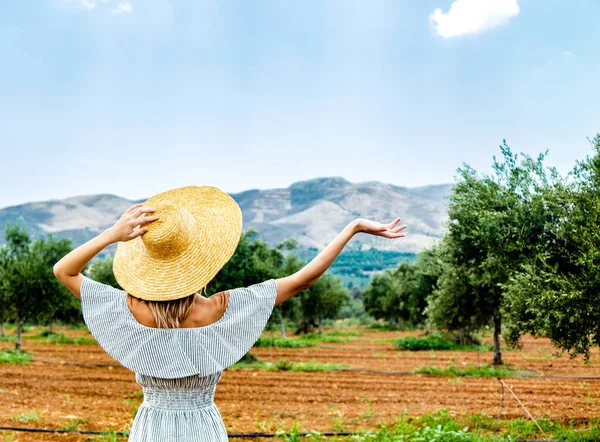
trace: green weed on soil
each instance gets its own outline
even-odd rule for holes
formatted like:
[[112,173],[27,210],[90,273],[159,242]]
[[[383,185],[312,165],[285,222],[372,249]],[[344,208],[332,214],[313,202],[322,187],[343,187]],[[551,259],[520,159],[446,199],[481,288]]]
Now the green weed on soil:
[[473,345],[462,345],[454,343],[451,339],[445,336],[436,334],[431,334],[421,337],[413,337],[411,336],[395,340],[394,347],[399,350],[419,351],[434,350],[472,350],[489,351],[493,350],[493,346],[484,344],[479,346]]
[[[475,414],[458,417],[451,416],[445,409],[437,412],[417,417],[402,416],[395,424],[387,425],[379,425],[376,429],[358,430],[351,436],[327,438],[316,432],[310,436],[303,438],[299,435],[301,431],[296,423],[289,431],[280,433],[281,440],[288,442],[300,441],[321,442],[329,441],[344,442],[462,442],[481,442],[485,441],[512,442],[525,439],[543,440],[543,435],[532,421],[526,419],[502,420],[496,422],[496,418],[488,415]],[[578,424],[574,421],[566,423],[552,421],[546,418],[539,418],[538,423],[550,440],[588,442],[600,440],[600,424],[597,419],[591,421]]]
[[32,352],[26,352],[12,349],[7,349],[3,350],[0,350],[0,363],[9,364],[29,364],[33,356]]
[[244,362],[239,362],[233,365],[230,369],[252,369],[274,371],[301,371],[305,372],[308,371],[312,372],[319,371],[333,371],[345,369],[349,367],[347,364],[322,363],[317,361],[299,362],[292,362],[285,360],[279,360],[273,363],[264,361]]
[[412,371],[417,374],[439,375],[446,376],[457,376],[480,377],[505,377],[509,376],[524,377],[532,377],[536,375],[535,373],[522,370],[516,370],[503,366],[481,365],[483,366],[469,365],[462,367],[457,367],[453,365],[446,367],[427,366],[424,365]]

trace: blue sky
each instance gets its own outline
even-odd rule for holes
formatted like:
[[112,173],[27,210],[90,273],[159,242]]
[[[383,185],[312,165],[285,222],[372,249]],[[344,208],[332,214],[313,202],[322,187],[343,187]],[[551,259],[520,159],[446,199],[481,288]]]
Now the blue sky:
[[268,1],[90,0],[32,0],[0,2],[0,147],[2,151],[0,206],[83,194],[110,193],[138,199],[177,186],[211,184],[233,193],[252,188],[286,187],[295,181],[322,176],[342,176],[354,182],[375,180],[407,186],[452,182],[457,168],[464,162],[486,172],[504,137],[514,150],[534,154],[550,149],[549,163],[564,173],[592,151],[586,138],[600,132],[600,27],[600,2],[596,0],[272,0]]

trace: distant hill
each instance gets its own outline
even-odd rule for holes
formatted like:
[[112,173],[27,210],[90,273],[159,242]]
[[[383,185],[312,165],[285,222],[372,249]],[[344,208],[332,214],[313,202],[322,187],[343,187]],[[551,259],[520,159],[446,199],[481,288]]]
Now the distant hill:
[[[407,237],[400,241],[393,241],[361,234],[348,245],[351,250],[364,250],[373,249],[415,253],[430,245],[442,235],[444,223],[447,216],[446,200],[452,185],[439,185],[411,188],[399,187],[379,182],[352,183],[340,177],[327,177],[298,182],[285,189],[250,190],[232,195],[243,211],[244,229],[253,228],[258,229],[261,239],[273,246],[288,238],[295,238],[303,249],[322,249],[352,218],[361,217],[387,222],[400,215],[408,225]],[[100,194],[29,203],[0,209],[0,244],[4,242],[3,225],[7,222],[18,222],[36,236],[51,233],[61,238],[72,238],[78,245],[112,225],[129,205],[136,202],[114,195]]]
[[[447,201],[452,185],[438,185],[410,188],[399,187],[379,182],[352,183],[340,177],[327,177],[298,182],[284,189],[250,190],[232,195],[242,209],[245,229],[252,228],[258,230],[261,239],[273,247],[289,237],[295,239],[299,246],[298,254],[305,259],[313,258],[350,220],[361,217],[387,222],[400,215],[408,226],[406,237],[398,242],[366,235],[358,235],[334,264],[331,271],[341,276],[346,285],[365,286],[373,273],[397,266],[399,262],[414,259],[415,253],[431,245],[441,237],[447,217]],[[110,194],[100,194],[29,203],[0,209],[0,244],[4,243],[4,226],[6,222],[17,223],[26,228],[35,237],[52,234],[60,238],[69,238],[79,245],[112,225],[128,206],[144,200],[130,200]],[[116,246],[112,246],[105,252],[113,254]]]

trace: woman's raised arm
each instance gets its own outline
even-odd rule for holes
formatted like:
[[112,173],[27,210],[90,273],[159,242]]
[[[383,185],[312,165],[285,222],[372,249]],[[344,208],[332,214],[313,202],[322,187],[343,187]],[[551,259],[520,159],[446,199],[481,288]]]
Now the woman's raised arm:
[[406,236],[402,231],[408,226],[404,225],[397,226],[401,218],[397,218],[389,224],[384,224],[360,218],[353,221],[346,226],[314,259],[301,269],[295,273],[289,276],[277,279],[277,296],[275,306],[291,298],[303,290],[307,289],[318,280],[321,275],[328,269],[338,256],[345,246],[356,233],[363,233],[390,238],[400,238]]
[[143,204],[137,204],[128,208],[119,220],[113,226],[97,236],[78,247],[66,255],[54,265],[53,270],[55,275],[76,297],[80,299],[80,289],[83,278],[81,272],[91,259],[95,256],[107,246],[116,242],[123,241],[128,241],[143,234],[147,231],[147,227],[143,227],[148,223],[158,219],[158,216],[141,216],[145,214],[154,212],[153,208],[143,206]]

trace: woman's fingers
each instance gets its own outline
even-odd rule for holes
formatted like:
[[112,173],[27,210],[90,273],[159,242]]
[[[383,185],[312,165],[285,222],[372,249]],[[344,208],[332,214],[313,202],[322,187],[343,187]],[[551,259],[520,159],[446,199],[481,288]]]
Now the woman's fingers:
[[406,236],[406,234],[398,232],[394,233],[389,232],[384,235],[384,236],[388,238],[401,238]]
[[142,235],[148,231],[148,228],[146,227],[141,227],[143,228],[136,229],[131,232],[128,236],[129,239],[133,239],[137,237]]
[[390,223],[386,226],[391,229],[392,228],[396,225],[398,224],[398,222],[402,219],[399,217],[395,219]]
[[143,226],[158,219],[160,217],[157,215],[155,216],[145,216],[138,219],[139,225],[142,226]]
[[136,218],[145,213],[151,213],[155,211],[155,209],[147,206],[140,206],[133,211],[132,214],[133,217]]
[[137,208],[143,206],[143,203],[138,203],[131,206],[127,209],[125,213],[129,213],[136,209]]
[[404,225],[399,226],[389,230],[391,231],[389,232],[396,233],[397,233],[407,228],[407,225],[404,224]]

